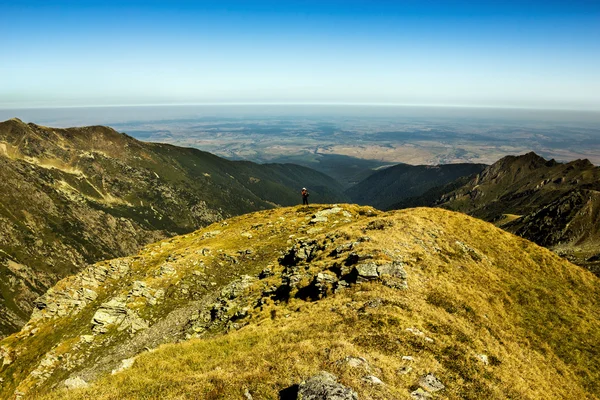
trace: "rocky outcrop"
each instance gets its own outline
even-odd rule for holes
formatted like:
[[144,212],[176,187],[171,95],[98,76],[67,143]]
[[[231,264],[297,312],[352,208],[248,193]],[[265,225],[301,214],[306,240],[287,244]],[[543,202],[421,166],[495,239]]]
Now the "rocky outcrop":
[[355,391],[339,383],[336,376],[328,372],[322,371],[299,384],[297,399],[300,400],[358,400],[358,396]]

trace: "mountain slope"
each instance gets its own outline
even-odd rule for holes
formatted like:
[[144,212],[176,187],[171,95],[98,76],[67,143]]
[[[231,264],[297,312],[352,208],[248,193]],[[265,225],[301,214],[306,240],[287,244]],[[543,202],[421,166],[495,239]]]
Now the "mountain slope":
[[599,252],[600,248],[600,192],[591,190],[573,190],[547,205],[532,213],[502,225],[503,228],[553,250],[560,254],[564,255],[585,266],[593,272],[600,276],[600,260],[595,257]]
[[88,263],[131,254],[144,245],[166,237],[188,232],[226,217],[275,206],[298,204],[300,186],[310,184],[312,197],[324,201],[339,201],[345,198],[341,187],[332,179],[308,168],[291,165],[259,165],[251,163],[232,162],[198,150],[160,144],[144,143],[102,126],[62,129],[43,127],[13,119],[0,123],[0,271],[3,277],[0,281],[0,335],[15,331],[27,321],[34,299],[59,279],[78,270]]
[[486,166],[482,164],[452,164],[432,166],[424,165],[415,166],[404,164],[399,164],[394,166],[377,171],[359,183],[346,190],[347,194],[354,203],[371,205],[381,209],[387,209],[404,199],[421,195],[429,189],[447,184],[461,177],[468,176],[481,172]]
[[560,398],[600,398],[600,361],[596,346],[600,338],[600,285],[597,277],[542,248],[480,220],[441,209],[414,209],[383,213],[368,207],[342,205],[274,209],[229,219],[193,233],[146,246],[135,256],[99,263],[61,281],[37,302],[37,310],[22,331],[1,341],[1,397],[65,399],[180,398],[293,398],[310,383],[295,386],[322,370],[336,375],[345,390],[329,381],[328,386],[370,399],[401,399],[437,397],[453,399]]
[[435,204],[448,209],[467,213],[485,220],[494,222],[506,229],[539,244],[555,250],[582,265],[593,266],[586,260],[600,253],[598,206],[598,197],[597,193],[600,189],[600,168],[593,165],[587,160],[578,160],[563,164],[552,160],[546,160],[532,152],[521,156],[508,156],[493,164],[464,185],[441,196]]

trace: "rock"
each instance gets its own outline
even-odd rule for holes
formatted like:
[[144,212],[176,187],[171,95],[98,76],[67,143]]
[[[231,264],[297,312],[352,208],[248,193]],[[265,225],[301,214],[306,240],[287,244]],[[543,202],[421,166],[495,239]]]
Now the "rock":
[[93,331],[101,333],[105,333],[110,325],[119,325],[127,318],[127,310],[125,302],[121,301],[115,298],[101,305],[92,318]]
[[333,290],[333,286],[338,280],[336,276],[329,273],[326,272],[322,273],[318,273],[313,281],[313,285],[321,297],[325,295],[329,292]]
[[367,262],[369,263],[364,263],[356,265],[353,270],[353,273],[356,277],[356,282],[361,282],[370,281],[378,278],[379,276],[377,269],[379,267],[375,263],[371,262]]
[[259,275],[259,279],[264,279],[274,275],[274,274],[270,266],[268,266],[262,270]]
[[135,358],[127,358],[129,359],[124,359],[121,361],[121,365],[117,368],[113,370],[112,370],[111,374],[113,375],[123,371],[133,366],[134,362],[135,362]]
[[243,232],[242,231],[241,236],[248,239],[252,239],[253,235],[249,232]]
[[313,239],[299,239],[297,243],[284,254],[279,260],[280,264],[284,266],[294,266],[301,262],[310,262],[315,256],[318,249],[317,241]]
[[299,384],[297,399],[300,400],[358,400],[358,396],[355,391],[337,382],[337,377],[330,373],[322,371]]
[[69,390],[74,389],[84,388],[90,385],[86,382],[86,381],[79,377],[72,377],[74,378],[69,378],[63,382],[64,386]]
[[410,328],[406,328],[405,330],[411,333],[416,336],[424,336],[424,333],[418,329],[417,328],[409,327]]
[[384,383],[377,377],[373,375],[370,375],[363,377],[363,381],[373,385],[384,385]]
[[410,356],[402,356],[402,360],[404,361],[408,361],[412,362],[414,361],[414,357]]
[[420,388],[418,388],[418,389],[412,392],[411,393],[411,398],[415,400],[427,400],[433,398],[432,395]]
[[130,333],[135,333],[140,330],[148,328],[147,322],[141,318],[133,311],[128,309],[124,299],[118,297],[112,299],[108,302],[101,305],[92,318],[92,330],[96,333],[107,333],[109,326],[116,326],[119,331],[124,330],[129,328]]
[[397,277],[395,278],[406,279],[407,275],[402,263],[394,261],[395,262],[380,265],[377,267],[377,271],[380,277],[386,276]]
[[319,216],[321,217],[316,217],[311,219],[309,223],[312,224],[323,223],[328,222],[328,218],[324,216]]
[[244,396],[246,400],[253,400],[253,397],[247,388],[244,392]]
[[137,297],[145,296],[149,295],[149,292],[148,292],[146,283],[142,281],[134,281],[132,288],[129,294],[130,296]]
[[433,374],[429,373],[419,379],[419,386],[424,389],[430,392],[436,392],[444,389],[445,387],[439,379]]
[[487,355],[483,354],[477,354],[476,357],[485,365],[489,365],[489,360]]
[[402,367],[398,370],[398,374],[405,375],[409,374],[412,370],[412,367],[405,366],[403,367]]
[[365,358],[359,357],[348,356],[338,361],[335,363],[340,364],[345,364],[353,368],[363,368],[368,371],[370,370],[370,366]]
[[222,299],[226,299],[230,300],[238,297],[249,287],[256,281],[256,278],[248,275],[243,275],[237,280],[227,285],[221,289],[220,296]]
[[2,366],[9,365],[14,361],[14,356],[13,352],[9,350],[10,349],[6,346],[1,346],[0,349],[0,359],[2,359]]
[[316,212],[313,217],[314,218],[321,218],[330,216],[341,213],[342,215],[343,216],[347,218],[351,218],[352,214],[340,207],[334,206],[334,207]]

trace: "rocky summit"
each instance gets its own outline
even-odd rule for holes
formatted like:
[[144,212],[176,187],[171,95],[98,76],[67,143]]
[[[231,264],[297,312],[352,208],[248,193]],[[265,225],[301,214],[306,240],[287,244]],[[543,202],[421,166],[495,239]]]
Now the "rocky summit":
[[129,399],[133,398],[264,399],[517,399],[600,398],[600,359],[597,345],[600,340],[600,285],[597,277],[543,248],[478,219],[443,209],[418,208],[384,213],[369,207],[349,205],[321,205],[265,210],[216,222],[200,230],[145,246],[135,255],[96,263],[60,281],[36,301],[32,317],[20,331],[0,341],[1,399]]
[[143,246],[164,238],[189,232],[230,216],[277,206],[295,204],[299,201],[298,182],[310,182],[313,197],[327,202],[344,200],[342,189],[333,179],[307,168],[288,164],[259,165],[254,163],[229,161],[202,151],[167,145],[141,142],[107,127],[97,126],[62,129],[41,126],[13,119],[0,123],[0,276],[0,337],[17,330],[28,320],[35,299],[60,279],[98,261],[133,254]]

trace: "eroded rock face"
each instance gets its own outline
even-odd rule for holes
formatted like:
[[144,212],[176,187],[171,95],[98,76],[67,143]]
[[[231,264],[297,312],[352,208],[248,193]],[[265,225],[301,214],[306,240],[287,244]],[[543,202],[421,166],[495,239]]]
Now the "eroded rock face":
[[358,400],[358,395],[354,390],[339,383],[338,383],[336,375],[323,371],[306,380],[299,385],[297,399],[300,400]]

